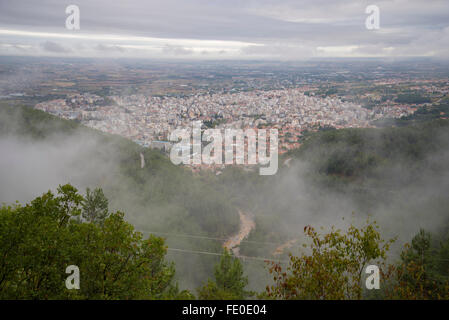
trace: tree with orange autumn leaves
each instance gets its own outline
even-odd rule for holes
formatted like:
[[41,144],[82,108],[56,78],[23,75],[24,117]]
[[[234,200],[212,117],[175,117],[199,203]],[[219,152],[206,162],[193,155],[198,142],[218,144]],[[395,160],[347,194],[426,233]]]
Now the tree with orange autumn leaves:
[[[349,299],[379,298],[388,299],[449,299],[449,278],[442,276],[433,276],[432,269],[425,260],[433,256],[423,250],[429,251],[431,246],[427,243],[423,245],[424,240],[422,232],[413,239],[412,244],[406,244],[399,263],[393,264],[386,264],[387,253],[395,239],[391,239],[386,241],[381,238],[378,225],[368,220],[364,227],[358,228],[351,224],[346,232],[332,227],[329,233],[322,235],[309,225],[304,228],[304,233],[311,242],[303,245],[305,252],[298,256],[289,255],[289,265],[284,269],[280,263],[269,262],[269,272],[273,275],[274,284],[267,287],[262,297],[273,299],[328,299],[332,300]],[[374,295],[366,290],[364,278],[365,267],[372,263],[379,267],[381,288]],[[448,263],[438,266],[439,270],[447,268]],[[441,252],[445,252],[446,248],[442,246]]]

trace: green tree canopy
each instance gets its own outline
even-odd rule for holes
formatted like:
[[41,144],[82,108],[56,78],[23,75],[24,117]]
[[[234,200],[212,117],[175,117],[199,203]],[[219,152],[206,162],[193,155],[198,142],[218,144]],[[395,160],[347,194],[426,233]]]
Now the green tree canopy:
[[242,265],[238,258],[232,256],[228,250],[225,249],[220,259],[220,262],[216,265],[214,274],[215,278],[215,281],[210,280],[202,287],[198,289],[198,296],[200,299],[213,300],[231,300],[233,299],[238,300],[245,299],[253,294],[245,289],[248,283],[248,278],[244,274],[243,266]]
[[[107,201],[99,188],[85,198],[71,185],[59,186],[57,196],[49,191],[24,206],[3,206],[0,210],[0,284],[0,299],[158,299],[178,297],[177,286],[173,284],[174,266],[164,260],[166,249],[162,238],[151,236],[147,239],[143,239],[142,234],[134,231],[133,226],[125,221],[123,212],[115,212],[107,216]],[[80,271],[80,290],[68,290],[65,285],[65,281],[68,276],[65,272],[68,265],[77,265]],[[89,222],[83,222],[78,218],[82,213]],[[192,297],[187,293],[183,292],[182,298]]]
[[398,265],[394,267],[392,271],[393,277],[393,284],[386,292],[386,297],[392,299],[417,299],[421,300],[428,299],[449,299],[449,250],[449,238],[445,239],[439,243],[433,240],[431,234],[425,230],[421,229],[413,238],[410,244],[406,244],[405,248],[401,254],[401,259]]
[[381,238],[376,223],[368,221],[365,227],[358,228],[352,225],[344,232],[333,227],[329,233],[322,235],[310,226],[305,226],[304,231],[311,243],[303,245],[306,250],[299,256],[290,255],[290,262],[286,270],[278,263],[272,263],[269,271],[273,275],[274,285],[267,287],[267,295],[274,299],[361,299],[363,291],[362,276],[367,263],[376,261],[379,266],[385,258],[390,245],[393,240],[385,241]]

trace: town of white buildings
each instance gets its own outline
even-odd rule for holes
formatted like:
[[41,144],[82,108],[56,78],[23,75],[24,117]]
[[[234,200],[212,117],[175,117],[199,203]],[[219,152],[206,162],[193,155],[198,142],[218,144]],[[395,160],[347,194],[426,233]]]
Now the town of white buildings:
[[170,132],[177,128],[190,128],[193,121],[202,120],[204,125],[219,128],[277,128],[279,132],[279,145],[281,153],[299,146],[299,140],[305,130],[315,130],[320,127],[344,128],[349,127],[369,127],[370,121],[385,117],[400,117],[414,112],[414,108],[396,106],[376,108],[369,110],[358,105],[330,97],[322,98],[305,95],[302,89],[285,89],[266,91],[258,90],[235,93],[200,94],[183,97],[161,97],[138,95],[112,96],[105,99],[88,93],[72,95],[67,98],[43,102],[36,105],[36,109],[42,110],[66,119],[76,119],[85,125],[109,133],[124,136],[144,146],[155,146],[160,140],[166,140]]

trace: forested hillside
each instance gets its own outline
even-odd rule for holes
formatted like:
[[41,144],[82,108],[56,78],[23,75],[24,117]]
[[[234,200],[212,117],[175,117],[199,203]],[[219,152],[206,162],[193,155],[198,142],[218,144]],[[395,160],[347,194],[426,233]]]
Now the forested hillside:
[[[45,180],[49,177],[39,175],[40,157],[51,163],[45,174],[53,177],[47,181],[50,185],[54,180],[53,191],[60,184],[73,183],[78,189],[101,187],[109,199],[111,209],[120,210],[126,213],[126,219],[147,235],[148,231],[213,236],[222,238],[233,234],[238,228],[239,219],[237,210],[224,188],[215,188],[215,175],[194,176],[190,170],[172,164],[168,158],[157,150],[144,148],[122,137],[105,134],[85,127],[72,121],[64,120],[31,108],[18,106],[12,107],[4,105],[0,107],[0,140],[6,141],[12,140],[17,154],[36,145],[43,151],[25,155],[22,157],[36,157],[25,165],[35,168],[30,170],[28,180]],[[199,284],[203,276],[212,274],[216,257],[188,256],[175,253],[169,257],[177,261],[188,261],[183,270],[180,266],[178,274],[184,274],[186,281],[181,281],[183,285],[192,286]],[[187,248],[192,240],[196,247],[203,250],[208,249],[221,252],[221,243],[199,241],[195,239],[171,238],[167,242],[177,248]],[[1,201],[10,203],[20,199],[21,189],[15,192],[16,198],[4,198],[9,185],[2,185]],[[60,171],[73,171],[73,177],[64,175],[52,168],[57,166],[56,162],[66,162]],[[9,181],[8,170],[4,167],[2,181]],[[45,191],[45,189],[36,192],[24,200],[29,200]],[[81,178],[83,171],[90,171],[90,176]],[[145,167],[141,168],[141,152],[145,160]],[[50,149],[51,154],[44,154],[51,144],[56,150]],[[59,160],[58,156],[64,153],[68,155]]]
[[[24,238],[19,233],[29,229],[42,242],[30,248],[34,238],[25,238],[16,256],[4,251],[19,269],[7,264],[2,265],[3,275],[11,280],[3,283],[4,297],[47,298],[109,298],[188,298],[195,294],[200,298],[238,298],[256,296],[276,298],[317,298],[313,290],[315,278],[306,278],[302,271],[313,275],[315,269],[303,269],[272,279],[265,260],[280,261],[282,265],[272,264],[272,273],[280,275],[289,261],[296,266],[310,258],[318,264],[330,262],[321,257],[310,257],[300,248],[311,238],[321,236],[312,232],[306,226],[322,227],[336,237],[342,236],[329,230],[332,225],[347,230],[350,225],[363,226],[367,218],[379,221],[379,234],[367,239],[380,246],[380,239],[397,239],[384,254],[376,253],[372,257],[393,263],[394,271],[390,270],[390,291],[382,291],[380,298],[442,298],[449,272],[447,251],[449,212],[449,178],[449,120],[412,121],[399,127],[360,129],[326,130],[308,134],[302,147],[283,156],[276,176],[263,176],[237,168],[226,168],[220,176],[207,171],[196,175],[182,166],[175,166],[160,151],[143,148],[123,138],[106,134],[26,107],[1,105],[0,110],[0,146],[4,154],[1,164],[0,201],[8,203],[1,211],[3,247],[15,246],[13,239]],[[118,250],[132,250],[134,244],[140,247],[149,242],[158,253],[157,260],[163,274],[158,291],[152,289],[154,279],[135,288],[130,285],[134,280],[121,277],[116,292],[113,278],[103,284],[96,280],[96,266],[86,265],[90,275],[91,290],[67,297],[67,291],[32,293],[34,287],[13,290],[15,281],[28,281],[25,274],[11,276],[26,263],[19,256],[28,255],[32,264],[45,265],[53,257],[59,262],[43,273],[29,270],[37,282],[43,281],[50,287],[65,277],[46,278],[48,274],[68,262],[67,257],[80,257],[86,253],[98,255],[98,264],[104,263],[101,247],[91,248],[82,245],[91,232],[98,241],[120,243],[109,231],[115,224],[124,230],[123,236],[129,245]],[[254,222],[254,226],[239,247],[240,260],[224,255],[217,268],[224,241],[239,231],[239,211],[245,212]],[[101,193],[106,200],[108,214],[98,220],[90,220],[89,199]],[[329,291],[328,298],[370,298],[370,294],[357,287],[360,283],[356,281],[352,292]],[[58,246],[63,243],[82,243],[67,249],[45,249],[53,241]],[[225,284],[226,272],[237,275],[231,291]],[[428,295],[419,282],[424,273],[428,279],[424,286],[435,291],[435,295]],[[153,267],[136,268],[134,276],[141,277]],[[38,224],[52,231],[47,239],[39,230]],[[311,285],[296,291],[299,278]],[[136,259],[147,259],[146,250],[133,254]],[[331,267],[328,276],[336,281],[342,281]],[[286,284],[292,289],[287,295],[278,289]],[[83,195],[86,187],[95,192]],[[14,200],[20,200],[22,206],[13,205]],[[360,261],[351,261],[354,265],[360,267]],[[411,246],[404,249],[405,242],[411,242]],[[168,245],[167,257],[163,246]],[[142,169],[141,154],[145,160]],[[63,216],[54,215],[54,209]],[[404,280],[405,268],[409,274]]]

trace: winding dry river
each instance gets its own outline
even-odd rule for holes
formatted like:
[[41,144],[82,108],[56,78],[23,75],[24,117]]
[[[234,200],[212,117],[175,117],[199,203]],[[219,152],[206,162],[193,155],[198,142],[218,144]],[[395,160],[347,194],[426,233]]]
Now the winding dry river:
[[240,225],[239,232],[229,238],[224,242],[223,246],[234,253],[237,257],[239,254],[239,247],[241,242],[246,238],[247,238],[251,231],[255,228],[255,223],[254,218],[251,213],[246,213],[238,209],[238,211],[240,218]]

